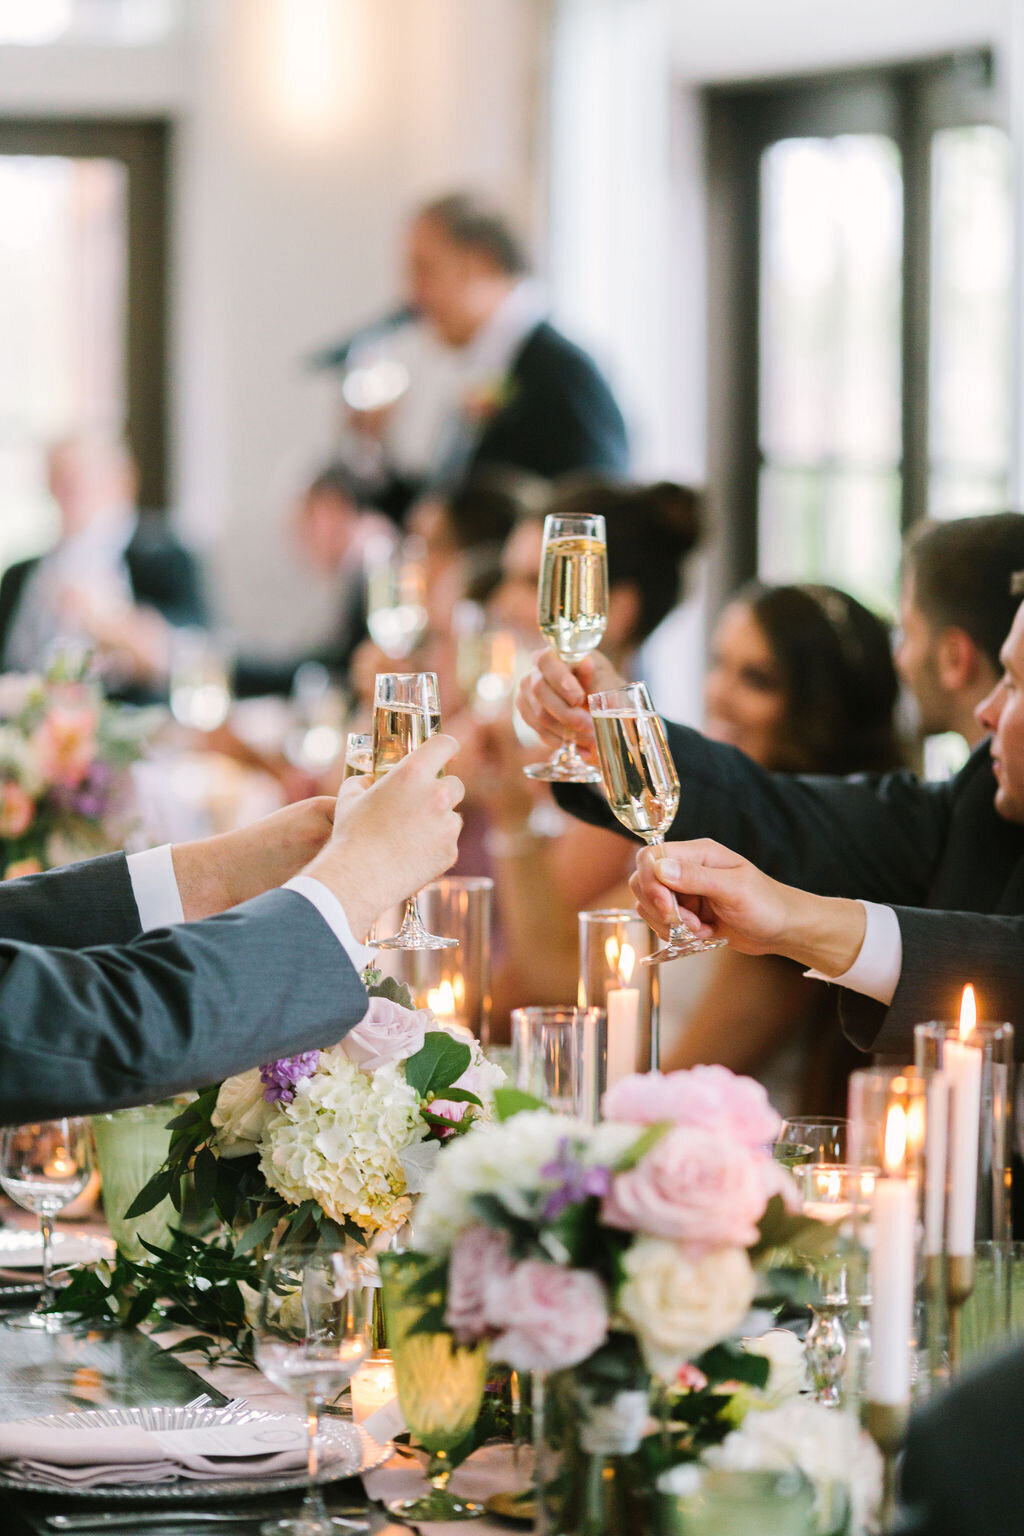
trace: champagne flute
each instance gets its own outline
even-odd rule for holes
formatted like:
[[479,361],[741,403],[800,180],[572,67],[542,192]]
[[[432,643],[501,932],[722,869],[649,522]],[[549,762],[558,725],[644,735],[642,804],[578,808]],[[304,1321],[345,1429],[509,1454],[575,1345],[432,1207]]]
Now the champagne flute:
[[[372,771],[375,780],[395,766],[440,729],[441,719],[437,678],[435,673],[383,673],[376,676],[372,746]],[[399,932],[389,938],[372,940],[373,947],[383,949],[431,950],[457,947],[459,940],[431,934],[423,924],[416,895],[408,898]]]
[[[578,663],[600,644],[607,623],[608,585],[605,522],[601,515],[548,515],[545,520],[542,565],[538,591],[538,624],[549,644],[570,667]],[[573,738],[568,737],[547,762],[527,766],[524,771],[529,777],[548,782],[601,783],[601,773],[584,761]]]
[[58,1332],[68,1323],[70,1315],[47,1311],[57,1298],[52,1279],[52,1240],[54,1215],[82,1194],[92,1170],[91,1134],[87,1118],[63,1118],[4,1129],[0,1138],[0,1187],[16,1204],[39,1215],[43,1250],[43,1290],[35,1311],[8,1319],[8,1326]]
[[[318,1480],[320,1455],[319,1433],[322,1409],[337,1396],[369,1352],[369,1319],[363,1278],[344,1255],[319,1245],[281,1246],[265,1259],[258,1318],[254,1333],[256,1365],[271,1382],[303,1400],[308,1436],[308,1488],[298,1516],[261,1526],[265,1536],[336,1536],[339,1526],[365,1530],[365,1523],[349,1522],[327,1513]],[[349,1473],[357,1473],[362,1459],[357,1432],[353,1432]]]
[[205,733],[217,730],[227,718],[231,705],[231,690],[228,663],[223,643],[207,632],[197,627],[175,629],[172,637],[169,688],[170,707],[175,719],[184,726]]
[[407,658],[422,641],[428,626],[428,611],[426,605],[426,577],[421,540],[407,539],[399,542],[374,541],[367,552],[366,575],[367,628],[375,644],[388,656],[396,660]]
[[356,776],[371,776],[373,772],[373,738],[371,733],[351,732],[347,735],[343,778],[346,780]]
[[[643,839],[649,846],[662,844],[679,808],[680,781],[667,744],[663,722],[654,710],[645,684],[634,684],[589,695],[589,699],[604,787],[613,813],[628,830]],[[680,920],[671,926],[669,944],[642,958],[641,964],[653,964],[722,947],[726,939],[699,940]]]

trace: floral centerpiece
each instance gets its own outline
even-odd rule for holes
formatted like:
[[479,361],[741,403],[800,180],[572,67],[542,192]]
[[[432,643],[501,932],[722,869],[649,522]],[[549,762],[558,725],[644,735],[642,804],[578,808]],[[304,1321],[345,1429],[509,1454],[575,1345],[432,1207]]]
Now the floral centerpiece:
[[0,875],[7,879],[70,863],[120,846],[130,823],[127,768],[139,757],[152,724],[152,713],[109,703],[80,665],[59,660],[45,676],[12,674],[0,675]]
[[120,1253],[115,1263],[78,1274],[61,1299],[62,1308],[132,1324],[151,1314],[201,1328],[208,1348],[212,1333],[246,1358],[251,1356],[251,1317],[264,1249],[279,1242],[320,1239],[370,1256],[403,1229],[446,1141],[461,1140],[474,1125],[490,1118],[494,1092],[505,1073],[486,1059],[478,1043],[441,1026],[427,1009],[415,1010],[406,988],[370,972],[370,1005],[361,1023],[333,1046],[263,1065],[205,1089],[170,1124],[169,1157],[128,1209],[128,1217],[138,1217],[168,1198],[188,1217],[193,1235],[178,1227],[172,1249],[148,1248],[148,1262],[134,1263]]
[[[738,1330],[756,1294],[756,1269],[773,1249],[799,1236],[805,1247],[821,1229],[801,1216],[795,1187],[769,1152],[780,1122],[760,1085],[715,1066],[691,1071],[626,1077],[603,1098],[603,1122],[593,1126],[550,1113],[525,1096],[508,1090],[497,1093],[498,1118],[449,1150],[433,1171],[413,1222],[418,1265],[430,1259],[420,1282],[433,1324],[443,1323],[458,1347],[488,1341],[491,1359],[544,1376],[545,1432],[560,1450],[560,1471],[547,1484],[561,1532],[642,1527],[655,1472],[725,1438],[737,1421],[726,1412],[742,1382],[755,1392],[767,1384],[770,1362],[726,1342]],[[675,1412],[644,1450],[654,1383],[663,1404],[688,1370],[703,1384],[681,1416]]]

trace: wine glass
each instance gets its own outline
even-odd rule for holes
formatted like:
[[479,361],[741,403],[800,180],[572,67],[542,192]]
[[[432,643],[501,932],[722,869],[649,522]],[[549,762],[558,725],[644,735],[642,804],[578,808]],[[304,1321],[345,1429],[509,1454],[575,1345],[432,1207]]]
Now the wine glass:
[[[679,808],[680,785],[661,719],[654,710],[646,685],[633,684],[589,695],[601,773],[610,808],[624,826],[650,846],[662,844]],[[699,940],[680,920],[670,927],[669,943],[640,961],[647,965],[722,947],[726,939]]]
[[[545,518],[542,566],[538,589],[538,624],[548,643],[565,663],[573,667],[600,644],[607,624],[608,586],[605,521],[601,515],[550,515]],[[548,782],[601,783],[601,772],[586,763],[572,738],[568,737],[547,762],[527,766],[524,771],[531,778]]]
[[172,713],[179,723],[192,729],[207,733],[217,730],[227,718],[231,705],[231,693],[227,659],[224,646],[205,630],[193,627],[176,629],[172,637],[169,694]]
[[413,538],[401,541],[375,540],[367,550],[366,571],[367,627],[374,642],[389,657],[399,660],[409,656],[421,642],[427,630],[426,583],[422,541]]
[[[840,1117],[829,1119],[821,1117],[792,1117],[783,1120],[776,1145],[810,1149],[811,1156],[809,1160],[815,1163],[829,1163],[840,1164],[846,1161],[848,1119]],[[800,1158],[801,1162],[808,1160],[805,1156]]]
[[[326,1403],[335,1399],[369,1352],[369,1319],[364,1278],[344,1255],[319,1245],[281,1246],[265,1259],[257,1326],[254,1332],[256,1361],[263,1374],[277,1386],[297,1396],[303,1403],[308,1433],[308,1488],[297,1517],[263,1525],[265,1536],[335,1536],[339,1526],[365,1530],[365,1523],[348,1522],[327,1514],[318,1480],[320,1455],[320,1417]],[[362,1461],[360,1442],[353,1433],[349,1472],[356,1473]]]
[[[372,746],[372,771],[375,780],[395,766],[440,729],[441,719],[437,678],[435,673],[383,673],[376,676]],[[388,939],[373,939],[374,947],[384,949],[428,950],[458,947],[458,939],[431,934],[423,924],[415,894],[407,900],[399,932]]]
[[427,1473],[431,1491],[422,1497],[388,1504],[389,1511],[410,1523],[469,1519],[485,1513],[482,1505],[453,1495],[447,1488],[453,1469],[449,1455],[471,1432],[480,1411],[487,1372],[487,1342],[471,1348],[457,1348],[452,1335],[443,1331],[430,1331],[425,1316],[441,1303],[440,1294],[423,1295],[424,1266],[433,1262],[421,1255],[386,1253],[379,1258],[388,1335],[394,1361],[400,1408],[409,1431],[431,1453]]
[[43,1290],[35,1311],[8,1319],[8,1326],[58,1332],[70,1321],[69,1315],[48,1311],[57,1297],[52,1278],[52,1240],[54,1215],[70,1204],[83,1192],[92,1171],[92,1146],[88,1119],[64,1118],[6,1128],[0,1137],[0,1187],[16,1204],[39,1215],[43,1250]]

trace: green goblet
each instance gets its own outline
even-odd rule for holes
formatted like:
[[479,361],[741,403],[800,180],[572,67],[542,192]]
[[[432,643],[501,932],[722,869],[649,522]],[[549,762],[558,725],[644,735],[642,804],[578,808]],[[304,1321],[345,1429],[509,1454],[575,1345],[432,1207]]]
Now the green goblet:
[[487,1345],[459,1349],[448,1332],[413,1331],[427,1310],[439,1304],[439,1295],[423,1295],[420,1283],[429,1260],[415,1253],[381,1255],[379,1260],[388,1337],[396,1373],[399,1402],[408,1430],[431,1453],[427,1474],[431,1491],[421,1498],[391,1502],[390,1512],[411,1523],[474,1518],[484,1513],[484,1506],[451,1494],[447,1487],[453,1470],[449,1455],[471,1432],[481,1409],[487,1369]]

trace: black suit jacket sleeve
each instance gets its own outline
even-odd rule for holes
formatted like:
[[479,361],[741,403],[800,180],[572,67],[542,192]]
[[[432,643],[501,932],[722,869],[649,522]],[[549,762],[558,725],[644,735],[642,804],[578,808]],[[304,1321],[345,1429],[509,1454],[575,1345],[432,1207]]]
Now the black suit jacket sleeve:
[[0,1123],[14,1123],[69,1113],[84,1113],[150,1101],[269,1061],[332,1044],[359,1021],[366,1009],[366,993],[347,955],[315,908],[297,892],[273,891],[218,917],[143,934],[130,943],[73,951],[0,940]]
[[125,856],[119,852],[41,874],[0,883],[0,939],[79,950],[93,945],[127,943],[140,933],[140,920]]
[[[839,778],[768,774],[737,749],[709,741],[696,730],[666,722],[669,745],[680,779],[680,809],[667,837],[672,842],[708,836],[741,854],[776,879],[825,895],[842,895],[889,903],[924,903],[942,852],[956,785],[923,783],[909,772]],[[581,787],[557,786],[558,803],[582,819],[621,830],[602,795]]]
[[[992,915],[896,907],[902,942],[902,964],[899,982],[888,1009],[873,1000],[845,991],[840,995],[844,1032],[863,1049],[912,1057],[914,1025],[922,1021],[958,1018],[963,983],[971,980],[976,986],[981,1018],[1018,1021],[1024,1013],[1024,916]],[[1015,1047],[1018,1057],[1024,1060],[1024,1031],[1015,1031]]]

